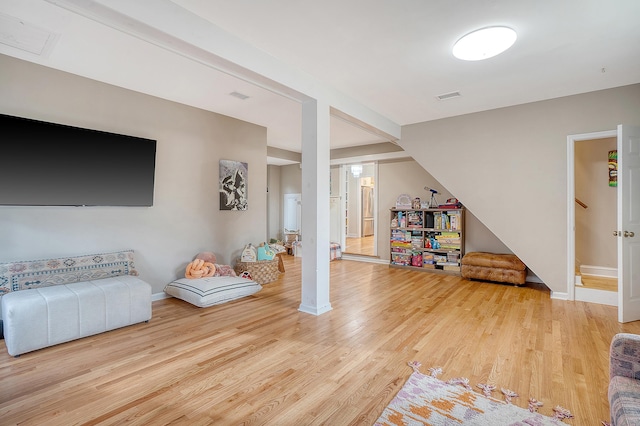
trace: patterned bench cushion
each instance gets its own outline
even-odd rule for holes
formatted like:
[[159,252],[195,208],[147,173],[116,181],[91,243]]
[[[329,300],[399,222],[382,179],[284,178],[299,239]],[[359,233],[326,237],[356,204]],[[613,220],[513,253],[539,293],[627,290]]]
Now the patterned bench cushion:
[[70,257],[41,260],[27,261],[0,264],[0,295],[14,291],[87,281],[103,278],[127,275],[137,276],[139,272],[135,270],[133,249],[117,252]]
[[640,425],[640,381],[631,378],[619,376],[615,376],[611,378],[608,390],[608,395],[610,404],[611,422],[612,426],[625,426]]

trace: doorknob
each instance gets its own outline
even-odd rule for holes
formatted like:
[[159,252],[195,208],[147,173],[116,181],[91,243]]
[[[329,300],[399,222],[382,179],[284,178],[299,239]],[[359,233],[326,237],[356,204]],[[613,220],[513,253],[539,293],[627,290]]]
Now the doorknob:
[[634,237],[634,235],[635,235],[633,231],[629,232],[628,231],[624,231],[624,237]]
[[622,235],[620,231],[613,231],[613,236],[620,236]]

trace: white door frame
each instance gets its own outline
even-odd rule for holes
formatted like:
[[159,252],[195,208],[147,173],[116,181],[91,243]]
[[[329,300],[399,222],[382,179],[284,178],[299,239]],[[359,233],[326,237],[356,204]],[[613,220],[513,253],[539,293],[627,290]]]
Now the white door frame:
[[[374,202],[373,206],[374,220],[374,256],[378,257],[378,233],[379,235],[378,218],[379,180],[379,165],[377,160],[368,159],[366,162],[340,162],[340,170],[339,174],[340,178],[340,188],[339,188],[341,200],[341,246],[344,252],[346,245],[346,213],[347,208],[346,191],[347,189],[346,174],[350,172],[350,165],[355,164],[371,164],[373,167],[374,189],[373,196]],[[356,197],[359,219],[361,216],[361,198],[359,190],[354,194],[350,194],[350,197]],[[360,228],[362,223],[358,223],[358,235],[361,235]]]
[[[581,141],[617,137],[618,133],[616,129],[612,130],[572,135],[567,136],[567,300],[576,300],[575,275],[575,143]],[[597,303],[603,303],[602,301],[592,300],[585,300]],[[578,300],[583,300],[582,296]]]

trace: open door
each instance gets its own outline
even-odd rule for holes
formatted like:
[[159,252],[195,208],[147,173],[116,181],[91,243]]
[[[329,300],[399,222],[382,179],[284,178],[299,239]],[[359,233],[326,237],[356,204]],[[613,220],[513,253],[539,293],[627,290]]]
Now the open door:
[[618,228],[614,233],[618,238],[618,279],[619,285],[618,298],[618,318],[620,322],[628,322],[640,320],[640,128],[624,125],[619,125],[617,131],[618,167],[618,215],[617,222]]

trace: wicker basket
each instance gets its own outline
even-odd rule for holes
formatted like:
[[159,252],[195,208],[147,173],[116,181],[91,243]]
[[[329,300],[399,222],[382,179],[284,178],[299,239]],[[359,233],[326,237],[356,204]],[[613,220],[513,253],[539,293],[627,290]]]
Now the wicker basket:
[[274,281],[278,279],[280,273],[278,267],[279,260],[277,257],[272,260],[268,260],[252,262],[244,262],[237,260],[234,268],[235,272],[239,275],[246,271],[250,273],[253,280],[262,285]]

